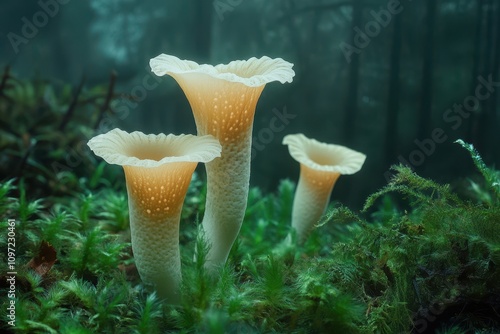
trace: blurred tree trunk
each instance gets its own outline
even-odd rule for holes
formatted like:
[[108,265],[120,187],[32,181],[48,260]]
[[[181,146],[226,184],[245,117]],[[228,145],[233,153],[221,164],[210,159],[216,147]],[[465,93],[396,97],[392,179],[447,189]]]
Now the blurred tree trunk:
[[300,38],[300,29],[295,26],[294,19],[294,13],[298,12],[297,6],[294,0],[286,0],[284,3],[284,10],[286,14],[286,24],[289,31],[289,35],[292,42],[294,46],[294,50],[299,64],[305,64],[301,67],[293,68],[296,72],[296,79],[300,77],[301,78],[308,73],[309,69],[306,65],[308,62],[308,57],[309,53],[303,46],[303,44]]
[[[494,24],[493,5],[493,0],[486,0],[486,9],[485,32],[484,36],[485,40],[484,49],[484,59],[481,74],[483,78],[488,78],[492,70],[492,63],[493,38],[492,40]],[[480,103],[478,133],[476,147],[486,160],[489,154],[487,142],[490,136],[489,129],[489,122],[491,121],[490,106],[491,97],[488,99],[480,101]]]
[[[482,36],[484,36],[482,51],[482,65],[480,70],[480,74],[487,82],[490,75],[493,81],[498,78],[497,74],[498,62],[498,31],[495,0],[487,0],[483,2],[482,13],[484,19]],[[486,99],[480,100],[479,110],[474,116],[473,128],[475,132],[473,137],[475,146],[487,161],[491,156],[493,148],[488,143],[495,139],[498,131],[495,127],[497,120],[496,114],[495,91]],[[477,76],[474,80],[474,90],[479,83]]]
[[[311,23],[310,32],[308,35],[311,38],[304,44],[306,45],[307,55],[304,59],[304,67],[308,69],[313,68],[316,61],[315,57],[318,55],[317,49],[319,44],[320,46],[318,28],[321,15],[321,11],[315,11],[313,14],[313,19]],[[316,100],[317,100],[318,89],[315,85],[309,84],[305,86],[303,92],[305,100],[316,108],[317,104]],[[303,72],[303,78],[304,82],[315,82],[315,78],[316,72],[309,70]]]
[[[490,9],[492,23],[491,25],[492,31],[491,40],[491,53],[490,64],[491,64],[489,73],[485,73],[485,78],[487,81],[487,76],[491,75],[493,82],[500,82],[500,5],[498,1],[492,1]],[[487,137],[485,140],[485,144],[489,142],[488,149],[492,156],[498,156],[497,149],[497,145],[500,141],[500,137],[498,129],[499,125],[498,104],[498,98],[500,95],[498,91],[500,88],[497,87],[491,94],[490,98],[486,101],[487,105],[487,119],[485,125],[488,126]]]
[[[473,54],[473,62],[470,93],[473,95],[478,82],[477,79],[479,75],[481,70],[482,52],[481,53],[483,42],[483,12],[484,0],[476,0],[476,17],[475,36]],[[467,141],[473,143],[477,143],[479,120],[479,116],[477,113],[473,113],[470,117],[469,125],[467,133]]]
[[[284,3],[284,9],[289,35],[294,47],[296,53],[297,65],[294,69],[296,73],[295,80],[304,83],[304,85],[296,85],[295,87],[308,106],[313,109],[317,108],[317,100],[318,87],[312,83],[317,81],[316,72],[312,69],[315,67],[314,58],[317,53],[317,46],[319,38],[318,23],[321,17],[322,11],[312,9],[315,7],[311,7],[313,17],[310,28],[306,28],[306,24],[302,23],[298,27],[294,19],[295,15],[301,15],[305,12],[298,7],[295,0],[286,0]],[[301,29],[308,29],[307,37],[310,37],[306,40],[301,39],[302,34]],[[304,121],[312,125],[315,122],[311,119]]]
[[433,70],[434,42],[435,18],[436,14],[437,0],[426,0],[426,17],[424,22],[425,30],[423,50],[423,73],[422,77],[420,115],[418,123],[418,138],[420,139],[427,138],[430,134],[430,127],[432,120],[432,105],[433,97],[432,93],[433,85],[433,80],[432,76]]
[[198,60],[202,63],[209,62],[210,58],[211,39],[212,25],[212,16],[214,9],[211,1],[203,0],[196,0],[195,9],[195,14],[196,18],[194,21],[196,25],[195,30],[195,49],[199,57]]
[[[343,129],[343,135],[342,137],[346,145],[350,144],[355,135],[355,124],[358,111],[358,101],[359,79],[360,55],[359,53],[353,53],[351,57],[351,61],[349,65],[349,74],[348,91],[346,96],[344,124]],[[355,41],[356,32],[354,28],[362,28],[362,4],[361,0],[352,0],[353,10],[352,12],[351,41]]]
[[400,69],[400,65],[402,41],[402,27],[401,14],[394,17],[390,62],[391,66],[389,76],[388,107],[385,134],[385,159],[386,165],[392,164],[397,151],[397,137],[399,105]]

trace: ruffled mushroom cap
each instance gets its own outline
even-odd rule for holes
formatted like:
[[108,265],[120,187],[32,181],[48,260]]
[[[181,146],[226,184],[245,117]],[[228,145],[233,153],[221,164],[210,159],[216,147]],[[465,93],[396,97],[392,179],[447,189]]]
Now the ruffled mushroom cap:
[[366,156],[361,153],[340,145],[322,143],[316,140],[307,138],[304,134],[286,135],[283,140],[283,144],[287,145],[291,156],[300,163],[300,177],[294,199],[292,218],[292,228],[296,231],[298,243],[303,243],[314,226],[319,220],[323,214],[328,204],[331,192],[339,176],[344,175],[353,174],[359,171],[364,163]]
[[366,155],[343,146],[323,143],[316,140],[308,138],[302,134],[286,135],[283,140],[283,145],[288,145],[289,153],[295,160],[309,168],[319,171],[340,173],[338,174],[345,175],[353,174],[359,171],[364,163]]
[[221,146],[213,136],[173,135],[146,135],[141,132],[128,133],[119,129],[115,129],[91,139],[88,144],[92,151],[109,163],[123,166],[126,178],[133,252],[137,268],[144,282],[155,285],[159,295],[173,302],[179,301],[178,290],[181,279],[179,244],[179,223],[183,202],[194,170],[198,162],[208,162],[221,155]]
[[293,64],[287,62],[280,58],[274,59],[267,57],[255,58],[233,61],[228,64],[221,64],[214,66],[205,64],[201,65],[189,60],[183,60],[171,55],[162,54],[150,60],[150,65],[154,73],[159,76],[170,75],[180,84],[190,103],[194,113],[199,135],[211,134],[218,138],[222,145],[228,142],[241,141],[251,132],[256,104],[262,91],[267,83],[274,81],[278,81],[282,83],[291,82],[295,73],[292,69]]
[[170,75],[178,82],[188,99],[194,114],[198,135],[210,134],[217,138],[222,146],[221,158],[206,164],[207,176],[207,200],[205,213],[202,224],[206,238],[211,247],[207,255],[207,268],[216,267],[225,263],[231,247],[239,231],[245,212],[248,193],[250,173],[251,139],[254,115],[257,102],[266,84],[274,81],[291,82],[295,73],[292,69],[293,65],[280,58],[274,59],[265,57],[234,61],[228,64],[210,65],[200,65],[193,61],[183,60],[173,56],[162,54],[150,60],[152,71],[159,76]]
[[163,54],[162,54],[150,60],[150,65],[152,70],[156,75],[161,76],[168,74],[175,77],[178,74],[196,73],[231,82],[241,83],[250,87],[256,87],[261,86],[273,81],[278,81],[282,83],[291,82],[295,72],[292,70],[293,64],[287,62],[280,58],[273,59],[266,56],[259,58],[253,57],[247,60],[239,60],[233,61],[228,64],[211,65],[205,64],[200,65],[194,61],[182,60],[174,56]]
[[136,208],[145,214],[151,215],[168,213],[174,209],[181,210],[184,196],[179,196],[187,190],[192,174],[198,162],[208,162],[221,155],[221,147],[218,141],[211,136],[198,137],[193,135],[183,135],[177,136],[170,134],[148,135],[137,131],[130,133],[118,129],[114,129],[105,134],[98,135],[89,141],[88,146],[99,156],[109,163],[123,166],[127,181],[127,188],[137,202]]
[[96,155],[101,157],[110,164],[114,164],[123,166],[144,167],[150,168],[157,167],[167,163],[178,162],[208,162],[221,155],[221,147],[218,141],[211,136],[204,136],[200,137],[192,135],[182,135],[176,136],[172,134],[167,135],[163,134],[156,135],[152,134],[147,135],[141,132],[137,131],[129,133],[119,129],[114,129],[104,134],[101,134],[93,138],[88,142],[88,146]]

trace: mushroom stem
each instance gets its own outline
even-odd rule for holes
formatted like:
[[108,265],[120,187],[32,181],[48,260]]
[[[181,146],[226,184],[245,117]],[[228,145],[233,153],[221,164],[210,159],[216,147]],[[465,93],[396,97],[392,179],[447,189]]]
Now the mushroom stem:
[[171,75],[178,83],[184,92],[191,106],[199,135],[211,135],[218,139],[222,147],[221,158],[206,164],[207,178],[207,196],[205,213],[202,224],[209,249],[206,259],[205,267],[211,271],[225,264],[232,246],[239,232],[245,213],[249,188],[251,148],[251,137],[256,104],[266,84],[273,81],[291,82],[294,75],[291,64],[281,59],[272,59],[268,57],[254,58],[244,61],[233,61],[228,64],[212,66],[179,59],[173,56],[163,54],[151,59],[150,64],[153,72],[157,75]]
[[[174,304],[180,302],[180,285],[182,280],[179,244],[179,222],[184,199],[193,173],[197,163],[192,162],[188,163],[173,163],[152,168],[124,166],[126,178],[130,217],[131,239],[136,266],[143,282],[154,286],[159,296]],[[163,185],[170,185],[168,189]]]
[[205,165],[207,176],[207,189],[206,206],[202,224],[206,238],[210,246],[206,259],[206,268],[214,271],[218,266],[223,265],[226,261],[232,246],[240,230],[246,210],[250,175],[251,138],[249,134],[244,141],[223,145],[223,153],[221,157]]
[[[294,159],[300,163],[300,176],[293,203],[292,220],[292,228],[296,233],[297,244],[302,244],[306,241],[309,234],[324,213],[329,201],[331,193],[336,182],[340,175],[353,174],[360,170],[366,158],[364,154],[355,151],[343,146],[323,143],[308,138],[302,134],[286,135],[283,140],[283,144],[288,145],[289,152]],[[291,234],[287,238],[288,243],[292,241]]]
[[192,175],[198,163],[210,161],[220,156],[221,146],[213,136],[198,137],[190,135],[146,135],[141,132],[128,133],[118,129],[114,129],[105,134],[96,136],[89,141],[88,146],[108,163],[122,166],[125,174],[128,198],[132,248],[137,268],[143,282],[154,286],[159,296],[171,303],[178,303],[180,299],[181,267],[179,247],[179,223],[183,204]]
[[296,234],[297,243],[300,244],[304,243],[317,222],[321,219],[329,203],[331,193],[336,182],[341,173],[315,171],[301,164],[300,167],[300,175],[299,180],[295,194],[293,203],[292,216],[292,227]]
[[[265,86],[249,87],[240,83],[228,82],[203,75],[185,75],[176,79],[184,91],[192,107],[198,134],[199,136],[211,135],[218,139],[222,147],[221,158],[205,163],[207,178],[207,193],[205,209],[202,225],[209,248],[206,258],[205,267],[212,273],[226,262],[231,248],[240,230],[244,218],[247,202],[249,187],[253,121],[257,102]],[[217,112],[207,112],[213,109]]]
[[[253,120],[257,102],[265,85],[257,87],[248,87],[240,83],[229,83],[222,80],[211,79],[211,83],[206,85],[200,85],[199,78],[187,76],[178,80],[193,109],[198,135],[212,135],[219,139],[222,149],[221,157],[205,164],[207,176],[207,193],[205,209],[202,225],[209,248],[206,258],[205,267],[212,272],[226,263],[231,248],[240,230],[244,218],[247,202],[249,187]],[[206,97],[212,97],[211,107],[224,112],[217,113],[207,113]],[[198,79],[191,83],[189,79]]]

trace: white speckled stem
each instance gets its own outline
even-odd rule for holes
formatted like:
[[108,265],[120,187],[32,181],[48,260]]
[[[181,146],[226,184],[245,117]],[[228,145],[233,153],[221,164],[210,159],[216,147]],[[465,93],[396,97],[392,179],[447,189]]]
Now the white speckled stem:
[[225,264],[231,248],[238,234],[242,224],[246,208],[249,188],[251,148],[251,127],[246,138],[238,142],[223,144],[222,157],[205,164],[207,175],[207,193],[205,214],[202,223],[206,239],[210,245],[206,260],[206,266],[210,271]]
[[208,185],[206,209],[202,225],[210,248],[205,264],[209,270],[225,264],[232,245],[240,229],[244,216],[248,194],[250,170],[251,140],[251,133],[256,104],[266,84],[273,81],[291,82],[295,73],[292,69],[293,64],[287,62],[280,58],[274,59],[265,56],[260,58],[251,58],[246,61],[233,61],[228,64],[210,65],[200,65],[192,61],[182,60],[170,55],[162,54],[150,60],[152,71],[157,75],[170,75],[176,79],[186,95],[192,108],[199,136],[209,134],[219,139],[222,149],[221,158],[206,164]]
[[198,135],[212,135],[218,139],[222,147],[221,157],[205,164],[207,173],[207,195],[205,212],[202,224],[209,249],[206,260],[205,266],[210,272],[224,265],[242,224],[246,208],[249,188],[251,152],[251,136],[256,105],[264,86],[250,87],[240,83],[230,82],[198,74],[187,74],[176,78],[186,94],[192,108],[197,128]]
[[327,208],[333,187],[340,174],[336,173],[317,171],[308,168],[301,164],[301,172],[294,198],[292,214],[292,227],[295,231],[298,244],[303,244],[315,226],[319,221]]
[[180,163],[172,163],[153,168],[124,166],[127,183],[128,200],[129,206],[132,247],[137,268],[143,282],[154,286],[159,296],[174,304],[180,302],[181,267],[179,245],[179,224],[183,203],[192,175],[197,163],[193,162],[182,162]]
[[140,215],[135,214],[133,201],[129,196],[131,239],[135,262],[140,275],[143,282],[154,286],[159,296],[174,304],[180,302],[180,295],[179,290],[182,279],[179,246],[179,227],[180,213],[174,216],[169,217],[160,222],[152,222]]

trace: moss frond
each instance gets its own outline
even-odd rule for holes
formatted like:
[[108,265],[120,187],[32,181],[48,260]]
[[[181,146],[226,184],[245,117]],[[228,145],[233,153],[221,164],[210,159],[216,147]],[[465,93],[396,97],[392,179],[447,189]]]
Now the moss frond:
[[479,172],[482,174],[488,186],[494,193],[497,201],[500,199],[500,179],[498,171],[487,167],[479,153],[472,144],[467,143],[460,139],[455,141],[469,152],[474,163]]

